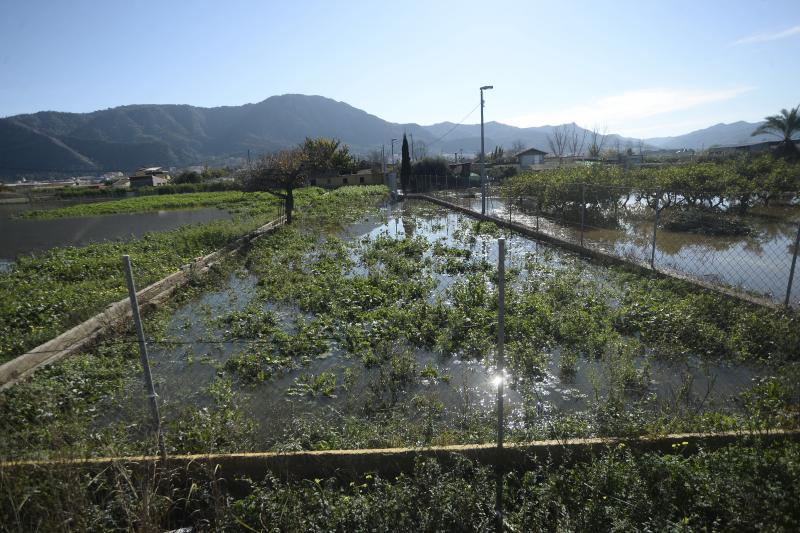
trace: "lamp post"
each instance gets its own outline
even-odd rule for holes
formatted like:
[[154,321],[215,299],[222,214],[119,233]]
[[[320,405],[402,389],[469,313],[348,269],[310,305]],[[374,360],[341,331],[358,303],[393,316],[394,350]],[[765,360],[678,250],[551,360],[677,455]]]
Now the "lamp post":
[[486,185],[484,137],[484,104],[483,91],[493,89],[493,86],[487,86],[489,85],[480,87],[480,97],[481,119],[481,151],[480,155],[481,171],[481,179],[482,215],[486,215]]

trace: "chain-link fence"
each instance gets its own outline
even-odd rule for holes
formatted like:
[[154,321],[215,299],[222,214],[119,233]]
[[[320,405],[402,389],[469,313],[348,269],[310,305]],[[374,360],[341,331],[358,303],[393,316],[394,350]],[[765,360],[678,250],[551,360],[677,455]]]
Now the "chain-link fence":
[[420,187],[421,191],[471,210],[522,225],[548,236],[591,250],[618,257],[640,265],[754,298],[795,306],[800,305],[800,275],[795,274],[800,236],[800,193],[667,190],[575,184],[560,184],[518,194],[500,186],[488,186],[485,209],[482,205],[481,189],[464,180],[461,187],[435,185],[445,181],[427,178],[421,183],[432,183],[428,188]]

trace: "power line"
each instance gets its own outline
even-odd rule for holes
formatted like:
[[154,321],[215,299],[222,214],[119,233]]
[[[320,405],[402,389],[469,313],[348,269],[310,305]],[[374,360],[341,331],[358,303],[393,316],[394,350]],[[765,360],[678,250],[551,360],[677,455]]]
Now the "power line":
[[463,124],[463,122],[477,110],[481,103],[479,103],[457,123],[453,125],[450,129],[441,136],[429,144],[433,145],[439,142],[453,131],[459,126]]

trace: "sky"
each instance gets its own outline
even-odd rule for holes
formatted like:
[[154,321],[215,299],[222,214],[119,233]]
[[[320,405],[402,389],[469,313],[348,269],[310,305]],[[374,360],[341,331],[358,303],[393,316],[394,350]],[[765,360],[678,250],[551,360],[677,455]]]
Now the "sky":
[[800,103],[800,0],[713,0],[499,1],[494,2],[411,0],[389,2],[325,1],[242,1],[0,0],[0,117],[46,110],[85,112],[127,104],[174,103],[208,107],[258,102],[272,95],[290,93],[316,94],[342,101],[392,122],[430,124],[444,121],[478,123],[479,86],[494,85],[486,94],[485,119],[523,127],[571,122],[639,139],[680,134],[721,122],[754,121]]

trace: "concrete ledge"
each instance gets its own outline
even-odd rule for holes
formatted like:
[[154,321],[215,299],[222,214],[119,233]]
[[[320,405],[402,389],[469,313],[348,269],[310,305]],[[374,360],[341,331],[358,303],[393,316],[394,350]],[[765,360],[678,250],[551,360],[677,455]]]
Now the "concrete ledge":
[[530,238],[552,245],[589,258],[600,263],[624,266],[641,272],[679,280],[703,289],[714,291],[739,300],[743,302],[773,309],[786,309],[783,305],[769,299],[736,291],[726,287],[705,282],[673,270],[653,269],[648,265],[593,249],[584,247],[535,230],[527,226],[489,215],[483,215],[475,211],[435,197],[423,194],[410,193],[401,196],[405,199],[417,199],[431,202],[455,211],[461,212],[475,219],[487,221],[506,228]]
[[[502,450],[491,444],[352,450],[177,455],[169,457],[165,466],[169,469],[183,470],[200,474],[214,471],[216,478],[232,479],[245,476],[254,479],[263,479],[269,472],[283,479],[307,479],[317,477],[337,477],[341,479],[353,479],[368,473],[376,473],[384,477],[393,477],[402,473],[410,473],[419,459],[434,458],[445,464],[451,463],[459,457],[464,457],[485,465],[499,466],[505,469],[529,469],[545,463],[561,464],[586,460],[609,449],[626,448],[638,453],[652,452],[692,454],[701,450],[713,450],[732,444],[753,444],[762,445],[786,441],[800,442],[800,430],[773,430],[753,433],[737,432],[676,434],[659,437],[634,437],[551,440],[508,444]],[[0,472],[21,473],[30,469],[68,467],[90,470],[100,470],[116,465],[151,469],[162,465],[158,456],[132,456],[79,459],[27,460],[0,462]]]
[[[131,315],[129,298],[125,298],[111,304],[103,311],[45,343],[5,363],[0,366],[0,392],[33,374],[38,369],[76,353],[98,339]],[[199,258],[189,264],[185,265],[178,271],[144,288],[137,293],[142,307],[160,305],[171,297],[177,289],[185,285],[194,277],[205,274],[210,269],[234,254],[251,242],[283,225],[285,220],[282,216],[237,239],[221,249]]]

